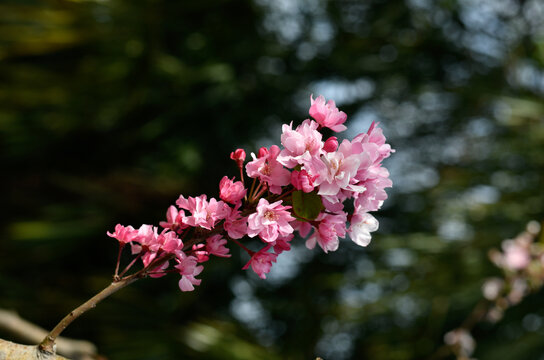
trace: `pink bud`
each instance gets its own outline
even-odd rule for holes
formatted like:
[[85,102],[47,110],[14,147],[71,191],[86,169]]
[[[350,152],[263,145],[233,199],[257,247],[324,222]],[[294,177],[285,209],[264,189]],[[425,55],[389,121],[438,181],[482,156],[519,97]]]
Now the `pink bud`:
[[261,158],[267,156],[269,152],[267,148],[265,147],[261,147],[258,152],[258,158]]
[[331,136],[325,141],[323,149],[327,152],[333,152],[337,150],[338,146],[338,142],[337,137],[333,136]]
[[244,162],[246,157],[246,154],[244,150],[239,148],[240,149],[237,149],[233,152],[231,152],[230,157],[231,159],[236,161],[237,162]]
[[318,176],[311,176],[304,170],[298,171],[294,170],[291,174],[291,183],[297,190],[301,190],[306,193],[308,193],[314,190],[313,182]]

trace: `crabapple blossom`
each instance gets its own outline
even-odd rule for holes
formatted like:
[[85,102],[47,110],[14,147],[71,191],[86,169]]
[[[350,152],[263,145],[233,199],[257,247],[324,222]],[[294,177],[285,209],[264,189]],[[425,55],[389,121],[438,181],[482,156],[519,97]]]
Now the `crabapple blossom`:
[[367,156],[362,150],[358,143],[351,144],[348,140],[344,140],[337,151],[324,154],[321,158],[324,164],[319,174],[318,182],[319,188],[318,195],[329,195],[333,196],[338,194],[341,189],[358,192],[364,191],[364,187],[356,187],[353,183],[354,178],[358,171],[361,164],[367,161]]
[[247,235],[250,237],[254,237],[258,235],[264,242],[273,242],[280,236],[286,236],[292,233],[294,229],[289,223],[295,220],[288,210],[292,207],[288,206],[283,206],[281,200],[275,202],[271,204],[265,199],[261,198],[257,206],[256,211],[248,217],[248,231]]
[[324,97],[320,95],[315,100],[310,95],[311,105],[309,113],[322,127],[327,127],[331,129],[336,132],[340,132],[346,130],[346,126],[342,124],[347,120],[347,115],[343,111],[339,111],[335,104],[333,100],[326,102]]
[[[202,282],[196,278],[203,270],[202,264],[210,259],[211,255],[225,258],[232,257],[228,244],[238,246],[251,256],[244,269],[251,267],[259,277],[264,278],[280,254],[291,249],[291,243],[295,241],[294,230],[301,238],[306,238],[306,248],[313,249],[318,245],[326,253],[337,250],[341,239],[348,235],[357,245],[366,246],[371,242],[371,232],[378,230],[378,221],[368,212],[378,210],[387,196],[385,189],[392,186],[388,171],[381,162],[395,152],[387,142],[378,123],[372,123],[368,131],[340,142],[335,135],[323,140],[325,128],[338,132],[345,130],[346,114],[338,109],[333,100],[326,101],[324,96],[310,97],[309,115],[314,119],[306,119],[296,127],[292,122],[281,127],[280,146],[260,147],[246,164],[246,151],[238,148],[229,155],[236,163],[240,179],[224,176],[219,183],[219,200],[202,195],[195,197],[180,195],[174,205],[168,208],[165,221],[158,223],[163,229],[160,234],[156,226],[145,224],[136,229],[131,226],[116,225],[114,232],[106,234],[118,240],[121,245],[114,279],[125,279],[124,274],[140,259],[144,268],[135,274],[141,277],[159,277],[173,271],[180,274],[179,286],[182,291],[191,291]],[[125,244],[129,244],[134,258],[125,269],[118,273],[121,254]],[[506,250],[503,262],[519,269],[524,263],[520,252],[511,251],[509,256]],[[256,252],[242,243],[243,238],[257,238],[264,247]],[[245,175],[254,180],[246,187]],[[355,208],[348,214],[345,210]]]
[[289,234],[288,236],[280,237],[275,241],[273,245],[274,253],[278,255],[285,251],[290,251],[291,247],[290,241],[294,238],[294,234]]
[[317,219],[319,223],[318,227],[306,242],[306,248],[313,249],[317,243],[323,250],[326,253],[330,251],[336,251],[339,245],[339,241],[338,237],[344,238],[346,233],[346,222],[347,216],[345,212],[341,212],[338,214],[333,215],[325,213],[321,213]]
[[[119,242],[119,251],[112,284],[66,316],[40,344],[38,348],[54,354],[54,340],[65,327],[79,315],[95,306],[97,302],[136,280],[147,277],[156,278],[174,272],[180,274],[179,287],[183,292],[194,290],[202,281],[196,278],[204,269],[203,264],[212,256],[227,258],[231,256],[228,244],[238,246],[251,257],[242,269],[252,268],[259,277],[264,279],[279,255],[291,249],[295,229],[310,250],[318,245],[325,253],[339,249],[340,239],[348,234],[357,245],[367,246],[371,239],[370,233],[378,229],[378,221],[368,212],[378,210],[387,196],[385,189],[392,186],[388,171],[381,163],[394,152],[377,123],[372,123],[367,132],[358,134],[353,140],[344,139],[340,144],[336,136],[322,139],[331,130],[335,132],[345,131],[347,115],[338,109],[334,101],[318,96],[315,100],[310,96],[309,115],[314,119],[307,119],[295,127],[292,123],[283,125],[279,146],[261,147],[246,164],[246,151],[238,148],[229,155],[239,170],[239,180],[224,176],[219,183],[219,200],[202,195],[195,197],[180,195],[174,205],[168,208],[165,221],[160,221],[161,232],[153,225],[145,224],[136,229],[131,226],[116,225],[113,233],[105,233]],[[518,237],[513,244],[505,244],[504,253],[495,254],[495,262],[517,276],[544,267],[544,254],[539,246],[531,246],[532,240]],[[544,276],[538,274],[529,284],[516,276],[509,286],[508,304],[520,301],[529,286],[536,280],[543,282]],[[128,248],[130,244],[132,259],[124,268],[120,267],[123,252]],[[250,248],[257,245],[244,245],[242,240],[247,237],[260,239],[252,242],[264,247],[256,252]],[[447,342],[457,344],[462,337],[454,333]],[[144,267],[131,273],[132,266],[141,262]],[[253,178],[246,188],[246,176]]]
[[206,239],[206,248],[209,254],[221,257],[231,257],[231,254],[229,254],[229,249],[225,247],[227,240],[223,238],[223,236],[219,234],[216,234]]
[[266,274],[270,272],[273,262],[276,262],[277,254],[269,253],[268,251],[272,245],[268,245],[262,249],[252,255],[250,259],[242,269],[246,270],[251,266],[252,270],[262,279],[266,278]]
[[276,194],[281,194],[282,187],[290,183],[290,172],[286,169],[277,160],[280,150],[277,145],[272,145],[270,149],[262,148],[259,152],[259,157],[257,157],[252,153],[253,160],[246,165],[246,171],[249,177],[256,178],[268,185],[271,193]]
[[137,235],[131,243],[132,254],[136,254],[142,252],[143,249],[149,249],[154,252],[158,247],[155,241],[157,237],[157,228],[147,224],[143,224],[137,231]]
[[198,226],[210,230],[215,226],[216,222],[225,218],[228,214],[228,206],[222,201],[218,201],[212,197],[208,202],[206,194],[195,198],[190,196],[187,200],[181,194],[176,203],[180,208],[187,210],[191,213],[192,216],[184,217],[183,222],[193,227]]
[[377,220],[369,213],[363,213],[361,214],[357,213],[352,216],[350,223],[350,226],[348,230],[348,234],[353,242],[360,246],[366,247],[370,243],[371,239],[371,232],[378,230],[379,224]]
[[177,271],[181,276],[179,283],[180,291],[190,291],[194,290],[194,285],[200,285],[202,279],[197,279],[194,277],[198,275],[203,271],[203,266],[199,265],[197,267],[197,258],[193,256],[187,256],[181,252],[181,256],[176,259],[178,264],[174,266]]
[[379,123],[373,122],[365,135],[365,133],[360,134],[353,140],[356,141],[372,143],[378,146],[378,151],[382,160],[390,156],[391,153],[395,152],[390,145],[386,143],[386,139],[381,128],[377,127]]
[[306,120],[294,130],[292,128],[292,122],[289,126],[284,124],[282,128],[283,132],[281,136],[281,143],[284,147],[277,159],[281,163],[289,168],[292,168],[298,164],[303,164],[311,160],[312,157],[319,157],[321,151],[323,147],[322,134],[317,129],[319,124],[313,121]]
[[305,238],[306,238],[313,228],[311,224],[305,221],[295,221],[293,225],[294,229],[299,232],[300,237]]
[[116,239],[122,244],[130,243],[133,240],[138,236],[138,231],[133,228],[132,226],[128,226],[126,227],[120,224],[117,224],[113,233],[107,232],[107,235],[111,237]]
[[235,204],[239,203],[242,199],[246,195],[247,189],[245,189],[243,183],[240,181],[235,182],[226,176],[224,176],[220,182],[219,186],[220,188],[220,198],[224,201],[231,204]]
[[379,178],[369,179],[359,182],[364,185],[366,190],[363,192],[354,194],[355,199],[354,202],[355,207],[365,208],[368,211],[375,211],[379,209],[387,198],[387,194],[385,188],[393,186],[390,178],[380,177]]
[[224,228],[230,238],[235,239],[240,239],[244,237],[247,233],[248,224],[247,223],[247,218],[242,216],[240,211],[236,208],[230,209],[229,214],[225,219]]
[[170,206],[167,211],[166,215],[167,221],[162,221],[158,224],[163,228],[170,229],[176,232],[188,227],[188,225],[183,223],[184,211],[179,212],[175,206]]
[[206,248],[206,245],[202,243],[198,243],[200,244],[194,244],[192,247],[192,253],[197,259],[197,263],[201,263],[205,262],[209,260],[209,253]]
[[165,229],[158,236],[156,240],[156,245],[157,243],[159,249],[167,253],[174,253],[182,249],[183,243],[178,237],[176,233]]

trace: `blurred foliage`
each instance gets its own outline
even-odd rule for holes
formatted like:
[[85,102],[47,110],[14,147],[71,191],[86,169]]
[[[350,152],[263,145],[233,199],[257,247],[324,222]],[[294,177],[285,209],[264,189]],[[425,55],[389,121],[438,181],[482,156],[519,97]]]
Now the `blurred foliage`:
[[[117,248],[104,234],[116,224],[158,223],[179,194],[216,196],[219,178],[237,174],[228,154],[238,146],[254,152],[259,146],[279,142],[280,124],[306,119],[310,93],[332,97],[348,115],[349,137],[366,130],[373,119],[380,121],[396,152],[386,163],[395,184],[382,211],[376,214],[382,227],[365,250],[346,240],[337,252],[327,255],[305,249],[302,241],[282,256],[266,281],[240,269],[248,258],[234,250],[234,259],[209,262],[201,276],[204,283],[192,294],[180,294],[175,277],[141,281],[113,296],[69,327],[65,335],[92,340],[109,359],[308,359],[318,356],[328,359],[431,359],[442,345],[444,332],[459,326],[481,296],[480,287],[485,277],[499,274],[486,258],[487,250],[521,231],[528,221],[544,219],[544,7],[540,0],[443,0],[369,1],[284,0],[227,1],[119,0],[6,0],[0,4],[0,145],[1,175],[0,307],[9,308],[45,327],[51,327],[67,312],[109,283]],[[475,330],[477,359],[538,359],[542,352],[544,313],[540,291],[510,310],[499,324],[480,324]]]

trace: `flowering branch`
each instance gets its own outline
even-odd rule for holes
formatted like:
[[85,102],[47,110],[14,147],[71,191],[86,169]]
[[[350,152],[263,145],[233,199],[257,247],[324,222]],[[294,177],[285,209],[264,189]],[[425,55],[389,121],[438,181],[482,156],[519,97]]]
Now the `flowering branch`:
[[446,333],[444,337],[445,345],[437,351],[432,358],[440,358],[448,356],[453,353],[457,360],[468,360],[476,348],[476,342],[470,333],[476,324],[482,321],[487,321],[495,323],[501,320],[504,313],[508,308],[517,304],[526,296],[542,288],[544,281],[544,236],[539,242],[535,241],[541,229],[541,225],[537,221],[532,221],[527,224],[526,229],[515,238],[504,240],[501,245],[502,251],[493,248],[489,253],[490,260],[503,271],[503,278],[495,277],[487,279],[482,286],[483,298],[479,301],[470,314],[459,327]]
[[[315,99],[311,96],[309,114],[315,120],[307,119],[294,129],[292,124],[282,126],[281,145],[260,148],[257,154],[251,153],[251,160],[244,165],[247,156],[243,148],[230,153],[240,172],[240,181],[223,176],[219,184],[219,200],[203,195],[185,198],[182,194],[166,213],[166,220],[159,223],[161,230],[156,226],[145,224],[136,229],[131,226],[116,225],[114,232],[106,234],[117,240],[120,246],[113,281],[110,285],[70,313],[47,335],[38,348],[44,353],[54,353],[54,341],[70,323],[108,296],[139,279],[146,277],[161,277],[172,272],[180,274],[179,286],[182,291],[191,291],[202,282],[196,278],[204,269],[203,264],[212,256],[230,258],[230,251],[225,245],[230,241],[245,250],[251,258],[242,269],[251,268],[260,277],[264,279],[279,255],[289,249],[296,230],[302,238],[307,237],[306,246],[311,250],[318,244],[325,253],[338,249],[340,239],[348,235],[358,245],[367,246],[371,239],[370,233],[378,229],[378,221],[368,212],[378,210],[387,196],[385,188],[392,186],[388,170],[382,167],[382,161],[393,152],[377,123],[373,123],[366,133],[359,134],[352,140],[344,140],[339,144],[337,137],[333,136],[324,141],[321,131],[326,128],[336,132],[345,131],[347,115],[338,109],[331,99],[327,103],[322,95]],[[129,248],[133,258],[119,275],[121,252]],[[242,238],[257,238],[261,248],[255,251],[242,243]],[[130,275],[124,275],[141,259],[144,268]],[[344,211],[344,202],[352,200],[354,211],[350,214]],[[246,188],[245,176],[253,179],[250,189]]]

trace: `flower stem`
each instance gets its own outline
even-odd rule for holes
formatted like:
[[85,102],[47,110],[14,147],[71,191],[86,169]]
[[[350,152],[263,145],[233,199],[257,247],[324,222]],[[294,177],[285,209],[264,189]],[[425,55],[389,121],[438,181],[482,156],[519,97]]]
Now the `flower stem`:
[[136,262],[138,260],[141,258],[141,253],[133,259],[125,268],[117,278],[115,276],[114,279],[116,280],[120,279],[119,278],[124,276]]
[[117,278],[119,273],[119,269],[122,252],[123,249],[125,244],[121,242],[119,242],[119,247],[117,261],[114,276],[114,278]]
[[237,240],[229,237],[230,240],[234,242],[243,249],[252,257],[255,252],[249,249],[240,242]]

